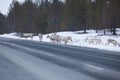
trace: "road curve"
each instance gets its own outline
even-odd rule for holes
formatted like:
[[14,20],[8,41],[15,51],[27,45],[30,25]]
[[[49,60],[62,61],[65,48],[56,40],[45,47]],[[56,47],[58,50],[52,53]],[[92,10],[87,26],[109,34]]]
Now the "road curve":
[[82,47],[78,47],[66,45],[57,44],[53,43],[39,42],[22,40],[6,38],[0,37],[0,80],[120,80],[120,53],[116,52],[101,50]]

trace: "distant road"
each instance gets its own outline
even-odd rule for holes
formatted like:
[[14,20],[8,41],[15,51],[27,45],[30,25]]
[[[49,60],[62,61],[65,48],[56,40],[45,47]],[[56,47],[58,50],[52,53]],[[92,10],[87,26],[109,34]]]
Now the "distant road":
[[78,47],[67,45],[57,44],[53,43],[41,42],[30,41],[14,39],[11,39],[0,37],[0,80],[120,80],[120,53],[116,52],[107,51],[95,49],[88,48],[82,47]]

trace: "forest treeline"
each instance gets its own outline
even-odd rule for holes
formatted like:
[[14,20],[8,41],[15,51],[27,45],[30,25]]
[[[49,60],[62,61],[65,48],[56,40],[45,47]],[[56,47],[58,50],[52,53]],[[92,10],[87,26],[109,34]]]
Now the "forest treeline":
[[8,14],[6,16],[1,13],[0,14],[0,33],[13,32],[19,32],[19,33],[23,32],[42,33],[47,33],[61,31],[70,31],[83,30],[86,34],[86,30],[89,29],[95,29],[97,33],[99,31],[97,30],[104,29],[103,34],[106,34],[105,29],[108,29],[114,36],[116,33],[116,28],[119,28],[120,26],[120,0],[67,0],[63,1],[59,0],[26,0],[23,2],[18,2],[17,0],[13,0],[11,4],[10,5]]

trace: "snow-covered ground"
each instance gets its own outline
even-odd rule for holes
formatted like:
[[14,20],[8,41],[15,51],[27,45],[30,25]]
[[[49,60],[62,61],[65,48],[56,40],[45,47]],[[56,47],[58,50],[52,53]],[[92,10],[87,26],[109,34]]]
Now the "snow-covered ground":
[[[73,41],[74,42],[69,42],[68,45],[80,46],[84,47],[88,47],[97,49],[101,49],[105,50],[114,51],[120,52],[120,47],[118,46],[113,46],[112,44],[108,45],[105,45],[105,44],[107,41],[107,39],[113,39],[119,42],[120,44],[120,35],[119,36],[105,35],[101,35],[101,33],[95,33],[95,31],[93,30],[87,30],[87,34],[83,34],[82,32],[84,31],[77,31],[73,32],[71,31],[57,32],[58,35],[65,36],[71,36]],[[88,39],[93,39],[91,38],[98,37],[96,38],[101,39],[104,44],[102,45],[103,44],[100,45],[96,44],[98,45],[90,44],[87,42],[85,42],[85,41],[88,36]],[[26,38],[21,38],[17,36],[17,33],[9,33],[11,34],[6,34],[0,35],[2,37],[12,38],[19,39],[24,39]],[[48,37],[46,36],[51,34],[52,33],[43,35],[43,37],[42,41],[46,42],[50,42],[50,39],[45,37]],[[39,37],[37,36],[35,36],[34,35],[33,40],[38,41],[39,41]],[[120,29],[117,29],[117,33],[120,34],[120,30]],[[31,40],[31,38],[26,39],[29,40]],[[58,43],[61,44],[65,44],[63,43]],[[107,34],[111,34],[109,33],[107,32]]]

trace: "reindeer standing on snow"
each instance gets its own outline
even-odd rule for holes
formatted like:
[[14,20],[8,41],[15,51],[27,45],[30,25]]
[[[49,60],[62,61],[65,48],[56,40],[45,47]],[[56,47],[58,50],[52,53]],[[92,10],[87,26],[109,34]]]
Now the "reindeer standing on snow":
[[103,46],[103,43],[101,39],[95,37],[90,39],[88,37],[85,39],[85,43],[86,42],[90,43],[88,44],[99,45],[97,44],[101,45],[102,44]]
[[25,37],[27,39],[29,36],[32,40],[33,38],[33,34],[31,33],[23,33],[22,32],[21,37]]
[[108,39],[106,44],[105,45],[113,44],[113,46],[119,46],[120,48],[120,43],[117,41],[113,39]]
[[60,38],[62,42],[63,40],[64,44],[67,44],[70,40],[72,43],[72,37],[70,36],[61,36]]
[[42,40],[43,36],[40,32],[38,35],[40,43]]
[[56,42],[56,33],[54,33],[50,35],[47,35],[47,38],[49,38],[51,42]]
[[96,45],[99,45],[97,44],[101,45],[102,44],[103,46],[103,43],[101,39],[94,39],[94,38],[90,40],[89,43],[91,44],[92,43]]
[[64,36],[58,35],[55,33],[51,34],[53,35],[48,35],[47,38],[48,38],[53,42],[58,42],[56,43],[64,42],[66,45],[70,40],[72,43],[72,37],[68,36]]

